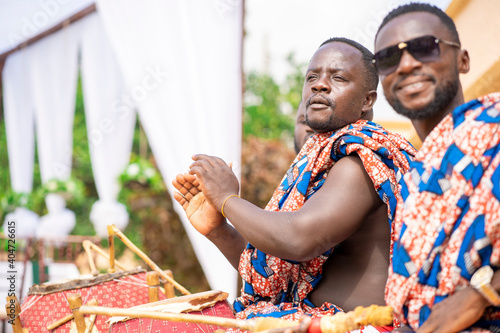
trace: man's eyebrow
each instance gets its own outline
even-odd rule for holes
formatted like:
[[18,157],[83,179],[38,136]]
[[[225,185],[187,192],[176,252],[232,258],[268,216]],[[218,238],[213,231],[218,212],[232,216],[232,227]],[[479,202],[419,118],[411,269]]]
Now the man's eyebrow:
[[[346,72],[346,70],[342,68],[336,67],[332,68],[328,68],[328,71],[333,72]],[[305,73],[317,71],[320,69],[317,67],[313,67],[315,68],[308,68]]]

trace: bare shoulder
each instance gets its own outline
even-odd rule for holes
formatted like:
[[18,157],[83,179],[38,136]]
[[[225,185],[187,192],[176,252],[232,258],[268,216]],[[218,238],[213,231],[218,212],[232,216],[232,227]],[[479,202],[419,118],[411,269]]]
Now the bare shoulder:
[[[294,220],[299,230],[298,234],[306,238],[314,237],[313,245],[318,250],[326,250],[352,236],[363,224],[370,215],[384,203],[378,196],[371,180],[365,170],[359,156],[347,156],[338,161],[331,169],[323,185],[304,205],[296,214]],[[318,234],[318,230],[323,231]]]
[[337,161],[330,171],[324,185],[326,191],[339,191],[346,192],[347,196],[359,195],[359,199],[365,200],[373,206],[378,206],[383,204],[375,190],[373,183],[368,174],[360,158],[356,155],[349,155]]

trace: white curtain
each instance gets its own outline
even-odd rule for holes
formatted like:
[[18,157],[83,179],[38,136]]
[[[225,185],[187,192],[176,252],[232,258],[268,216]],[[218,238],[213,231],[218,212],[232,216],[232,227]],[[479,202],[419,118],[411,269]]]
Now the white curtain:
[[[34,109],[30,81],[29,52],[26,48],[13,54],[7,58],[3,72],[3,84],[4,114],[6,127],[7,145],[9,157],[9,167],[12,191],[22,193],[31,193],[33,184],[34,149],[35,145],[34,132]],[[16,236],[20,238],[35,236],[39,218],[37,214],[23,207],[19,207],[5,217],[5,221],[16,221]],[[3,223],[4,234],[8,234],[7,223]]]
[[[145,129],[148,139],[165,181],[172,193],[171,181],[177,173],[185,172],[191,162],[190,156],[195,153],[204,153],[217,155],[228,161],[232,160],[239,164],[241,151],[241,66],[240,59],[242,31],[242,1],[208,1],[204,0],[182,1],[149,0],[140,2],[132,0],[97,0],[97,6],[127,84],[127,95],[130,102],[137,106],[139,117]],[[181,217],[189,237],[211,287],[229,292],[231,297],[235,296],[237,283],[236,272],[219,252],[217,248],[194,230],[180,207],[176,203],[175,207]]]
[[[11,178],[11,187],[16,192],[31,193],[33,182],[34,150],[34,121],[32,91],[30,83],[30,71],[27,50],[24,49],[11,55],[7,58],[3,72],[3,91],[4,113],[6,128],[7,143],[9,158],[9,166]],[[24,95],[24,99],[19,97],[20,91]]]
[[79,24],[75,23],[66,28],[46,37],[40,41],[30,46],[30,54],[31,82],[33,86],[33,101],[35,106],[36,128],[40,168],[42,183],[54,178],[64,180],[70,176],[72,163],[72,137],[78,66],[78,42]]
[[118,177],[128,164],[130,159],[136,115],[135,111],[130,107],[126,106],[122,96],[125,92],[121,73],[118,67],[117,61],[103,28],[99,13],[94,13],[82,20],[83,28],[81,55],[81,70],[89,146],[93,173],[99,200],[93,205],[90,218],[98,235],[102,237],[107,237],[107,224],[114,224],[122,230],[126,227],[129,217],[125,206],[116,200],[119,190]]

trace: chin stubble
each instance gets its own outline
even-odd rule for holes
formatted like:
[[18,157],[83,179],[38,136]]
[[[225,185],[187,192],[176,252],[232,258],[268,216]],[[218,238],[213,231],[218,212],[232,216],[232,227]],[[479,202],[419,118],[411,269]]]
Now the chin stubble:
[[409,109],[403,106],[399,100],[395,98],[387,99],[389,103],[394,109],[398,113],[412,120],[416,120],[428,118],[440,114],[451,102],[455,97],[459,88],[459,83],[458,79],[446,81],[443,85],[436,88],[435,97],[429,104],[419,109]]

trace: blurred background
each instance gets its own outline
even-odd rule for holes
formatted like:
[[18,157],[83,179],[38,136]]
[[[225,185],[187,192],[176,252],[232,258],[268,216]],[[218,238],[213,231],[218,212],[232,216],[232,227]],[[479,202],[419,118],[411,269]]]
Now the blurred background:
[[[172,201],[171,181],[175,175],[186,171],[194,153],[213,154],[235,163],[234,171],[241,180],[241,196],[263,208],[294,157],[293,132],[296,111],[301,98],[303,75],[309,59],[323,41],[333,36],[344,36],[356,40],[373,51],[373,38],[383,17],[392,9],[409,1],[355,0],[351,1],[317,0],[195,0],[191,1],[75,0],[0,0],[0,65],[1,75],[0,142],[0,222],[3,232],[0,238],[0,265],[8,264],[7,221],[15,221],[17,288],[25,293],[32,284],[60,278],[72,278],[90,271],[79,244],[84,238],[106,247],[106,224],[114,224],[163,269],[172,269],[175,279],[193,293],[218,288],[237,296],[237,274],[212,244],[196,233],[186,219],[180,206]],[[499,7],[497,0],[438,0],[430,2],[446,11],[456,22],[463,46],[471,55],[471,72],[461,78],[466,97],[470,99],[500,89]],[[409,122],[392,111],[380,89],[374,119],[392,130],[404,135],[418,147],[419,143]],[[132,266],[144,264],[117,241],[117,256]],[[0,305],[8,289],[6,279],[0,275]],[[107,267],[104,261],[100,267],[103,272]]]

